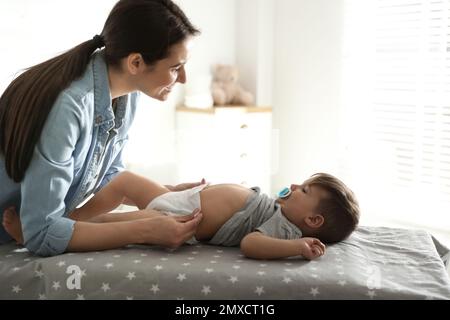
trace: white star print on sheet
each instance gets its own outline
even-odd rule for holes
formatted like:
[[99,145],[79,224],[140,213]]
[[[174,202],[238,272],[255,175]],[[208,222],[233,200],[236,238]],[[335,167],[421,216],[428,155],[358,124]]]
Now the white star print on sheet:
[[370,297],[372,299],[376,296],[376,292],[372,290],[369,290],[366,295]]
[[103,290],[106,294],[106,290],[107,291],[111,289],[109,283],[102,283],[101,290]]
[[129,272],[126,277],[127,278],[130,280],[134,279],[135,277],[136,279],[135,272]]
[[292,281],[291,278],[287,277],[283,277],[283,280],[282,281],[286,283],[290,283]]
[[155,294],[159,291],[160,291],[159,286],[158,284],[152,284],[152,286],[150,290],[151,291]]
[[262,285],[261,287],[257,286],[254,292],[260,296],[264,293],[265,293],[264,287]]
[[202,290],[201,291],[205,296],[209,294],[210,292],[211,294],[210,286],[203,286]]
[[182,274],[178,274],[177,279],[181,282],[186,279],[186,275],[184,273]]
[[344,286],[346,285],[346,281],[344,280],[340,280],[338,281],[339,285]]
[[60,282],[58,281],[54,281],[52,287],[55,291],[59,289],[60,289],[61,285],[60,287]]
[[17,293],[18,293],[22,290],[19,285],[14,286],[12,288],[12,292]]
[[35,270],[35,277],[41,278],[45,275],[44,274],[41,270]]
[[313,288],[311,288],[310,293],[312,295],[315,297],[316,295],[320,294],[320,293],[317,287]]

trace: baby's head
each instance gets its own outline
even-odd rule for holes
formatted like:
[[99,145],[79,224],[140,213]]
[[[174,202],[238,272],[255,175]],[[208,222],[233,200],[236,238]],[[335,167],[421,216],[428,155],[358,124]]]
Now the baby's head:
[[352,191],[341,181],[332,175],[324,173],[319,173],[313,175],[301,185],[291,185],[291,194],[286,198],[277,200],[280,204],[283,213],[289,220],[295,224],[302,230],[303,236],[315,237],[326,243],[332,243],[341,241],[347,238],[355,229],[358,224],[360,213],[358,203]]

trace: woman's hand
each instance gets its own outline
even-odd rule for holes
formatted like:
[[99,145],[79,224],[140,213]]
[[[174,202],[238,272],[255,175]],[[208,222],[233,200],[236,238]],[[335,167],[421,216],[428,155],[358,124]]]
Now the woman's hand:
[[200,181],[202,182],[189,183],[185,183],[179,184],[175,186],[170,185],[166,185],[167,188],[171,191],[182,191],[188,189],[194,188],[195,187],[206,183],[206,182],[204,178]]
[[190,215],[184,216],[179,216],[157,215],[154,217],[140,220],[142,223],[142,229],[141,243],[159,245],[174,249],[180,246],[195,235],[198,226],[202,219],[202,214],[200,209],[195,209]]
[[295,241],[297,242],[300,247],[301,251],[301,255],[307,259],[310,260],[317,258],[321,256],[325,253],[325,246],[319,239],[315,238],[306,237],[304,238],[296,239]]

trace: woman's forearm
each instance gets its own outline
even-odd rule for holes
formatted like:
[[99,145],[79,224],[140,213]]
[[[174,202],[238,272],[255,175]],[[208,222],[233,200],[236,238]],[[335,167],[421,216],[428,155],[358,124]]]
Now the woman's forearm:
[[144,209],[146,210],[142,210],[127,212],[114,212],[102,214],[88,220],[90,222],[101,223],[110,222],[114,222],[129,221],[143,219],[147,218],[151,218],[162,214],[159,212],[154,210],[148,209]]
[[94,223],[81,221],[77,221],[74,226],[73,234],[68,246],[68,251],[89,251],[104,250],[118,248],[131,244],[142,242],[140,235],[138,222],[134,221],[129,221],[105,223]]
[[202,218],[202,213],[195,214],[176,218],[166,215],[156,214],[149,218],[143,218],[136,220],[114,222],[96,223],[80,221],[75,222],[73,234],[67,249],[69,251],[92,251],[119,248],[131,244],[144,244],[161,245],[166,247],[175,248],[181,245],[193,236]]

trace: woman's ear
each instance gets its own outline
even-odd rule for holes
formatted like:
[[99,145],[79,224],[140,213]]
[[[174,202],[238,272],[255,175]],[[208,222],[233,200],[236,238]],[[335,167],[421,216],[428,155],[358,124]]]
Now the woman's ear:
[[311,216],[306,217],[304,221],[305,221],[306,225],[311,228],[319,228],[323,225],[324,221],[324,217],[320,214],[314,214]]
[[135,75],[139,73],[143,68],[145,65],[141,54],[137,53],[130,53],[126,59],[126,65],[127,69],[130,74]]

